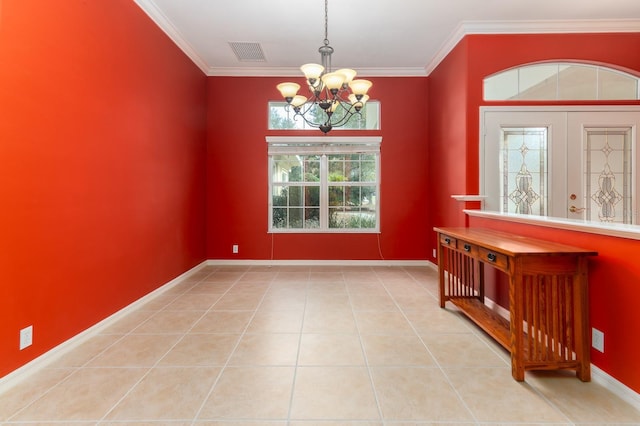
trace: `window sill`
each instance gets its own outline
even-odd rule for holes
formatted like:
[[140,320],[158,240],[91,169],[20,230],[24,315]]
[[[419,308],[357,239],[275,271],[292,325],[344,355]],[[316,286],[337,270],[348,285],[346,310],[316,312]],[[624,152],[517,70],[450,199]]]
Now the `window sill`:
[[636,240],[640,240],[640,226],[636,225],[610,224],[612,225],[600,223],[569,219],[516,214],[501,213],[489,211],[465,209],[464,213],[472,217],[477,217],[526,224],[541,226],[558,229],[569,230],[595,234]]

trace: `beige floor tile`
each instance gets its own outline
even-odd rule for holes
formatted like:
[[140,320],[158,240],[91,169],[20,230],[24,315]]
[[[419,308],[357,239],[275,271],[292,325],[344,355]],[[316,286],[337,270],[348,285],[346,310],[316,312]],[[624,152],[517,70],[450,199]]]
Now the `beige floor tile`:
[[370,334],[374,333],[379,334],[392,334],[415,335],[415,334],[409,323],[399,311],[393,312],[355,311],[354,313],[359,331],[364,334]]
[[218,295],[220,296],[226,293],[233,285],[233,283],[225,282],[203,282],[197,284],[189,289],[185,294],[205,294]]
[[221,297],[213,307],[214,310],[255,310],[258,306],[264,296],[262,293],[231,293],[229,292]]
[[229,361],[229,365],[284,365],[295,366],[297,358],[300,334],[271,333],[266,334],[247,334],[243,335],[234,352]]
[[221,369],[213,367],[162,367],[152,369],[126,396],[106,417],[108,420],[190,419],[194,417],[208,393]]
[[240,420],[255,419],[265,420],[269,419],[286,421],[288,414],[294,375],[294,367],[229,367],[224,369],[210,396],[203,406],[198,418],[203,420],[212,419],[236,419]]
[[473,418],[439,369],[435,368],[413,367],[373,367],[371,371],[382,414],[385,421],[394,420],[415,420],[437,422],[445,422],[472,421]]
[[357,334],[314,334],[304,333],[301,338],[298,364],[304,366],[332,366],[336,365],[345,366],[364,366],[365,362],[360,341]]
[[343,273],[344,281],[347,283],[368,283],[366,284],[378,283],[380,282],[378,276],[374,271],[368,270],[355,271],[351,270],[344,270]]
[[120,399],[148,370],[141,368],[84,368],[79,370],[66,380],[50,390],[45,397],[39,399],[9,420],[26,421],[64,421],[87,420],[97,421],[103,417]]
[[311,273],[307,270],[300,271],[294,270],[290,271],[282,271],[278,272],[278,273],[274,279],[274,281],[281,282],[285,282],[308,283],[310,274]]
[[184,333],[188,331],[196,321],[198,321],[203,314],[203,311],[160,311],[146,321],[134,330],[133,333]]
[[94,367],[151,367],[166,354],[179,339],[181,335],[171,334],[149,335],[135,335],[131,334],[124,337],[88,363],[87,366]]
[[471,333],[471,326],[459,313],[437,308],[430,309],[414,310],[403,310],[408,320],[418,333]]
[[104,335],[100,334],[92,337],[78,346],[62,354],[48,366],[53,368],[60,367],[81,367],[111,346],[117,343],[124,336],[111,334]]
[[313,270],[310,272],[309,279],[311,282],[315,281],[328,282],[326,283],[333,282],[344,282],[344,277],[342,272],[338,270],[339,271],[315,271]]
[[220,299],[221,295],[215,294],[186,293],[177,297],[174,301],[167,305],[164,309],[166,311],[177,311],[186,310],[205,311],[210,308]]
[[385,311],[398,311],[398,307],[393,299],[387,295],[372,295],[358,294],[356,295],[351,295],[350,299],[352,306],[355,311],[374,311],[378,312]]
[[245,273],[248,268],[239,268],[236,270],[231,269],[230,267],[225,270],[219,270],[212,273],[205,278],[202,282],[235,282],[241,278]]
[[278,291],[274,292],[268,291],[258,308],[258,311],[264,310],[273,311],[291,311],[295,310],[300,312],[304,311],[306,304],[306,292],[290,291]]
[[272,281],[277,275],[277,271],[269,270],[262,270],[262,271],[251,269],[243,274],[239,281],[240,283],[247,282],[264,282],[268,283]]
[[298,367],[296,374],[296,379],[291,410],[291,419],[295,420],[312,419],[321,419],[344,420],[352,419],[369,420],[379,420],[379,414],[369,375],[365,367]]
[[347,295],[347,289],[344,282],[340,281],[315,281],[311,280],[308,284],[307,289],[307,293],[315,295]]
[[155,314],[155,311],[141,310],[136,310],[128,313],[123,317],[101,330],[99,334],[127,334],[149,319],[151,316]]
[[306,311],[304,316],[303,329],[303,333],[356,333],[357,331],[356,323],[354,318],[353,311],[344,309],[346,310],[326,311],[316,310],[310,311]]
[[224,366],[238,342],[241,334],[207,334],[191,333],[186,335],[162,358],[158,364],[160,366]]
[[575,373],[569,372],[528,372],[525,379],[556,406],[565,413],[570,420],[577,423],[630,423],[640,425],[640,412],[632,406],[617,396],[609,394],[600,384],[593,382],[582,382],[575,377]]
[[205,314],[193,327],[191,332],[196,333],[239,333],[243,332],[250,321],[254,313],[251,311],[212,311]]
[[307,297],[306,308],[309,311],[319,311],[323,312],[326,311],[345,310],[350,312],[352,308],[349,296],[346,291],[342,294],[322,293],[315,293],[309,292]]
[[371,335],[363,334],[361,337],[367,359],[367,364],[375,366],[435,366],[434,360],[418,337],[409,335]]
[[10,389],[0,393],[0,422],[7,419],[23,408],[39,398],[51,388],[59,383],[76,371],[75,369],[57,368],[45,368],[36,374],[25,378]]
[[268,308],[264,309],[258,309],[247,329],[247,333],[298,333],[302,330],[303,310],[274,310]]
[[425,291],[422,291],[422,294],[417,294],[413,291],[408,291],[401,294],[392,294],[393,299],[401,309],[406,310],[424,310],[426,306],[436,306],[439,302],[432,295]]
[[478,366],[491,367],[501,367],[510,368],[510,364],[473,333],[458,333],[454,334],[421,334],[422,339],[438,362],[441,367],[474,367]]
[[565,422],[569,419],[540,395],[527,383],[513,380],[510,368],[446,368],[445,372],[452,384],[478,421],[491,422]]

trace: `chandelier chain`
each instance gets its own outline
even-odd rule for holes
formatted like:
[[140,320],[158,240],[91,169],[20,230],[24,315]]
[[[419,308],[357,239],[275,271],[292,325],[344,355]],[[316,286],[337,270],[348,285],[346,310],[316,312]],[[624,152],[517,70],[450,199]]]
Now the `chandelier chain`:
[[327,45],[329,44],[328,35],[328,0],[325,0],[325,33],[324,44]]

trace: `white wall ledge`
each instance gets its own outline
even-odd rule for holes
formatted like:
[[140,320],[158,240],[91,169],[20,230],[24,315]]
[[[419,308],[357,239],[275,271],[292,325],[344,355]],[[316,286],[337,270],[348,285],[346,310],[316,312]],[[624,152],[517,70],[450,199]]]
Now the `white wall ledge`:
[[477,217],[526,224],[541,226],[558,229],[569,230],[595,234],[636,240],[640,240],[640,226],[636,225],[610,224],[589,221],[560,218],[518,214],[502,213],[491,211],[465,209],[463,212],[472,217]]

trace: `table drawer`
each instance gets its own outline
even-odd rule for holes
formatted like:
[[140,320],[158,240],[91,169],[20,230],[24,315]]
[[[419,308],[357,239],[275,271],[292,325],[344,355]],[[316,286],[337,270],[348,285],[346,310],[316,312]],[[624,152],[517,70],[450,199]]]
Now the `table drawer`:
[[483,247],[479,247],[479,259],[487,264],[495,266],[501,269],[508,269],[508,258],[506,255],[489,250]]
[[447,247],[454,249],[457,247],[457,239],[449,236],[447,235],[440,234],[440,244]]
[[459,240],[458,243],[458,250],[464,253],[469,256],[474,257],[478,256],[478,249],[479,249],[477,245],[467,242],[468,241]]

